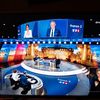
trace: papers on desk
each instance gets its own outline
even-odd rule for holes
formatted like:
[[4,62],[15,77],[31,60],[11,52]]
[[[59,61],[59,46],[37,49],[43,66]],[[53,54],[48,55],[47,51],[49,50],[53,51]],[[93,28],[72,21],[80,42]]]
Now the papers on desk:
[[31,83],[35,83],[37,81],[31,78],[28,78],[27,81]]

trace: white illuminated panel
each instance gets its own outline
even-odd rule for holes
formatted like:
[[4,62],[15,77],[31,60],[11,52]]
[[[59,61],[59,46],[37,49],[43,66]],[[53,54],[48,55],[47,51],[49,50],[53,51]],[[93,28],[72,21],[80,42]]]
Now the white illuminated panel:
[[32,68],[28,66],[23,62],[22,61],[21,65],[23,68],[29,71],[40,74],[44,75],[57,76],[61,76],[72,75],[76,75],[82,73],[84,73],[86,68],[84,66],[83,68],[72,71],[63,71],[59,72],[55,71],[55,72],[50,71],[46,71],[45,69],[45,71],[43,70]]

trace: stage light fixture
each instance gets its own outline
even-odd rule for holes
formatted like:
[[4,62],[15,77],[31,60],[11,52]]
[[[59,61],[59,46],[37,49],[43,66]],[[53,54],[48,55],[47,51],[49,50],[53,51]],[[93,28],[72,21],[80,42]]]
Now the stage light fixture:
[[90,21],[94,20],[92,19],[91,17]]
[[24,44],[24,42],[21,43]]
[[91,42],[88,43],[91,44]]
[[13,44],[13,42],[10,42],[10,44]]
[[5,24],[4,22],[3,26],[7,25]]
[[95,43],[98,44],[99,44],[99,42]]
[[15,27],[15,25],[12,26]]
[[48,44],[51,44],[51,41],[48,41]]
[[43,44],[45,44],[45,41],[43,41]]
[[53,41],[53,44],[56,44],[56,41]]
[[28,44],[30,44],[29,40],[27,43]]
[[4,44],[7,44],[7,42],[4,42]]
[[72,44],[72,41],[69,43]]
[[81,43],[84,44],[84,42]]
[[18,44],[18,42],[15,43]]
[[33,41],[33,44],[35,44],[35,41]]
[[78,42],[75,43],[78,44]]
[[64,41],[64,44],[66,44],[66,41]]
[[38,44],[40,44],[40,41],[38,41]]
[[61,41],[59,41],[59,44],[61,44]]

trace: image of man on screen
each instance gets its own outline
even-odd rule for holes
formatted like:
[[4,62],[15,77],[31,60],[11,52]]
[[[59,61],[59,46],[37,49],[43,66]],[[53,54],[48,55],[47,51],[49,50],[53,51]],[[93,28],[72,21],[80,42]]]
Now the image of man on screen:
[[56,22],[52,20],[50,23],[50,27],[47,31],[47,37],[57,37],[61,36],[61,34],[60,30],[56,28]]
[[32,38],[33,37],[32,34],[32,30],[29,29],[29,24],[26,24],[26,29],[24,33],[24,38]]

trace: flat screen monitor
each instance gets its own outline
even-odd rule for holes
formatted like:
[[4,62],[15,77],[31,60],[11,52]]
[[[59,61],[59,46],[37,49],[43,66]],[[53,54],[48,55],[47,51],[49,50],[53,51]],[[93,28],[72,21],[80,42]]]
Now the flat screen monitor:
[[18,37],[19,39],[24,38],[28,39],[31,38],[31,39],[34,38],[62,38],[71,39],[78,38],[76,39],[81,39],[83,38],[84,28],[84,20],[68,19],[51,19],[47,20],[43,20],[28,22],[18,26]]

